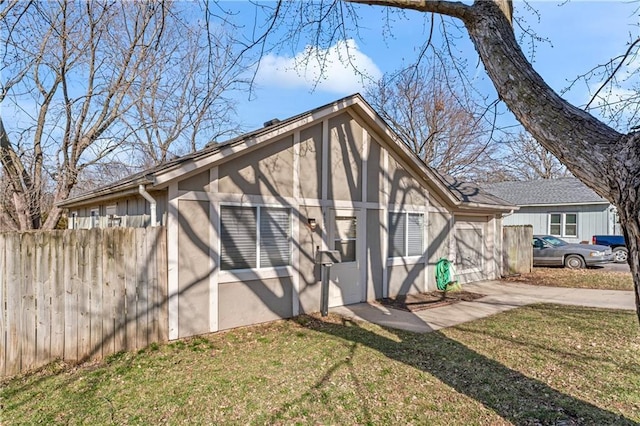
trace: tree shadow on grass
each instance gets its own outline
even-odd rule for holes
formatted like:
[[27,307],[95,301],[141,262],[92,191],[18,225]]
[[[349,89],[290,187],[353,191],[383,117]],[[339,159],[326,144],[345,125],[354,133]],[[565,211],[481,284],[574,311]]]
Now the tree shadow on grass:
[[[637,425],[637,422],[566,394],[476,352],[439,332],[419,334],[381,327],[386,331],[396,336],[400,341],[393,340],[361,327],[357,323],[347,319],[336,320],[333,316],[328,321],[312,317],[306,317],[301,323],[307,328],[341,338],[376,350],[393,360],[401,362],[433,376],[460,393],[474,399],[506,420],[517,425]],[[368,413],[367,407],[363,407],[363,412]],[[326,373],[322,381],[327,381]]]

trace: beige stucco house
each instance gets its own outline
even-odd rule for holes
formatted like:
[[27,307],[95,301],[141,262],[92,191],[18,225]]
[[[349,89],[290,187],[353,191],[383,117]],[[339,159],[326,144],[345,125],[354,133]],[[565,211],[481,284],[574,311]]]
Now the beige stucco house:
[[70,227],[83,228],[116,226],[137,227],[162,225],[167,228],[169,339],[216,331],[320,310],[321,267],[313,262],[318,250],[335,249],[341,252],[342,262],[331,267],[329,306],[338,306],[402,294],[435,290],[435,263],[443,256],[455,262],[461,283],[500,277],[502,215],[515,208],[473,186],[439,175],[411,153],[366,101],[357,94],[282,121],[272,120],[263,128],[224,143],[209,144],[206,148],[100,189],[74,197],[60,205],[68,210]]

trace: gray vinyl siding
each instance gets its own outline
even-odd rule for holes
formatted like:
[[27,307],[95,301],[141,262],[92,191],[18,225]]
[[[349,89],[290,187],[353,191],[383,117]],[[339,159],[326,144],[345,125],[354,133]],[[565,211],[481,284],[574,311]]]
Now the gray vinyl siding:
[[595,205],[578,205],[556,206],[540,206],[532,207],[524,206],[518,211],[504,218],[504,226],[517,225],[532,225],[534,234],[547,234],[549,230],[548,226],[550,213],[577,213],[577,238],[563,237],[569,242],[575,242],[590,241],[593,235],[606,234],[613,232],[610,228],[609,219],[609,205],[601,204]]
[[[98,227],[103,228],[107,227],[107,206],[116,206],[116,214],[120,219],[120,226],[137,228],[150,226],[150,203],[141,196],[134,195],[98,204],[69,209],[69,217],[73,213],[77,213],[76,220],[76,229],[89,229],[91,226],[91,211],[95,209],[99,210],[99,218]],[[161,191],[152,191],[150,193],[157,203],[156,212],[159,225],[165,226],[167,222],[167,190]]]

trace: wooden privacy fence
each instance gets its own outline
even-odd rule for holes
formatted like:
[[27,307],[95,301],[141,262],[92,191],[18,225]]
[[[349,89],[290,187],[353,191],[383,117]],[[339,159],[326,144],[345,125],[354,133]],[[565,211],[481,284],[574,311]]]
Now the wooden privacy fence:
[[0,376],[8,376],[42,366],[54,360],[79,361],[91,358],[97,359],[122,350],[135,350],[157,341],[166,341],[168,337],[166,229],[162,227],[148,228],[119,228],[18,233],[0,233]]
[[503,271],[504,275],[528,273],[532,272],[533,262],[533,250],[532,246],[533,232],[533,227],[530,225],[520,225],[518,226],[507,226],[503,227]]

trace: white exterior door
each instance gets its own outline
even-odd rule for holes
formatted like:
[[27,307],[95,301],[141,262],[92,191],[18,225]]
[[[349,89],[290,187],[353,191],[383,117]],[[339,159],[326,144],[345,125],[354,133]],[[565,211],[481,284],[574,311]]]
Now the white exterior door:
[[364,236],[361,229],[360,210],[331,210],[329,234],[329,248],[340,252],[343,263],[335,264],[331,267],[329,289],[329,307],[345,305],[362,302],[363,298],[363,285],[361,281],[360,272],[363,245],[361,240]]

